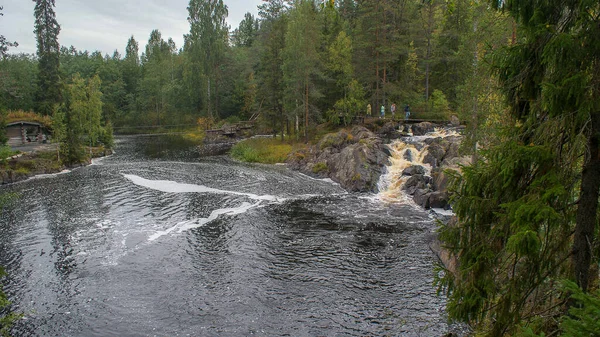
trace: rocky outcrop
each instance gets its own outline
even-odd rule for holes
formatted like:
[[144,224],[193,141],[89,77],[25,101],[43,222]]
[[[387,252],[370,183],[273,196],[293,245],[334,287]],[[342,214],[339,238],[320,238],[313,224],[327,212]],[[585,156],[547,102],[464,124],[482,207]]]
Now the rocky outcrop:
[[[470,165],[470,158],[459,155],[459,149],[461,140],[461,136],[455,135],[427,138],[420,143],[410,143],[415,149],[407,149],[403,155],[404,159],[415,164],[406,168],[402,172],[405,181],[402,189],[411,196],[416,203],[426,209],[433,208],[450,209],[448,186],[450,179],[449,171],[460,171],[460,166]],[[434,130],[434,125],[430,123],[420,123],[412,126],[412,130],[415,135],[425,135]],[[422,163],[416,162],[415,151],[419,151],[422,155]],[[430,168],[427,174],[424,165]]]
[[356,126],[350,131],[344,130],[324,136],[319,143],[309,148],[292,153],[287,160],[289,167],[309,175],[324,178],[330,178],[349,191],[366,192],[376,190],[378,181],[384,167],[388,162],[389,152],[382,143],[381,139],[372,132],[361,126]]

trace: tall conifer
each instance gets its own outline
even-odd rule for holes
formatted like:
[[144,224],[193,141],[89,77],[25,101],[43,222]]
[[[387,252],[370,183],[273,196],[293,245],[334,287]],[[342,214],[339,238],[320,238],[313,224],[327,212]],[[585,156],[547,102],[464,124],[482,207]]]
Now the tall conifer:
[[62,101],[60,82],[59,63],[60,45],[58,41],[58,36],[60,32],[60,26],[56,19],[56,15],[54,11],[55,4],[55,0],[33,0],[35,3],[34,13],[35,19],[35,27],[34,31],[37,42],[37,51],[39,72],[38,79],[38,85],[36,97],[38,112],[47,115],[52,114],[55,105]]

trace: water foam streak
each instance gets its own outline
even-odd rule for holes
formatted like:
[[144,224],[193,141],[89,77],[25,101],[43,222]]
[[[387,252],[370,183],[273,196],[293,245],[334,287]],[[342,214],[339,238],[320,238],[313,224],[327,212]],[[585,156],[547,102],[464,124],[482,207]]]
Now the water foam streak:
[[264,195],[260,196],[256,194],[222,190],[212,188],[202,185],[188,184],[165,180],[150,180],[135,175],[123,174],[124,177],[136,185],[155,190],[167,193],[206,193],[245,196],[258,202],[252,204],[244,201],[240,206],[231,208],[225,208],[213,210],[209,216],[205,218],[201,218],[180,222],[165,230],[156,232],[148,237],[148,241],[152,242],[161,237],[174,232],[180,233],[192,229],[200,227],[215,220],[222,215],[235,215],[245,213],[251,209],[259,206],[265,201],[275,203],[281,203],[287,199],[269,195]]

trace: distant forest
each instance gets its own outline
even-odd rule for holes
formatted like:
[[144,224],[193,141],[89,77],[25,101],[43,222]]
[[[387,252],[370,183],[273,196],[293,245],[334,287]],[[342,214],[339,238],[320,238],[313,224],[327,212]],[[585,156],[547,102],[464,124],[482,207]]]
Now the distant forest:
[[[79,50],[74,46],[61,46],[58,52],[60,86],[68,86],[78,74],[85,81],[99,75],[102,104],[102,117],[116,127],[153,125],[196,124],[199,118],[210,120],[247,120],[253,117],[274,132],[299,133],[325,121],[348,123],[356,114],[365,114],[367,103],[373,107],[373,114],[379,113],[381,105],[385,106],[388,114],[392,102],[400,108],[409,103],[415,117],[446,118],[452,113],[469,120],[493,100],[496,85],[490,77],[486,57],[490,51],[512,42],[514,25],[512,19],[484,3],[464,0],[443,0],[299,1],[264,0],[257,18],[248,13],[233,31],[225,22],[229,10],[222,0],[190,0],[188,8],[189,33],[184,36],[185,45],[179,46],[156,30],[150,31],[147,42],[131,35],[123,54],[116,51],[111,55]],[[51,115],[52,108],[43,105],[44,95],[35,94],[40,90],[40,58],[39,54],[6,54],[0,63],[0,92],[3,109],[33,111]]]

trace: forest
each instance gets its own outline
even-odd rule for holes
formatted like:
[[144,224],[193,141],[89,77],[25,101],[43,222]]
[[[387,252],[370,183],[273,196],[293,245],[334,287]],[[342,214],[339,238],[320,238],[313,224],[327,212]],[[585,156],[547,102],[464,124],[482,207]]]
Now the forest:
[[[457,221],[440,225],[440,240],[459,265],[452,271],[441,267],[435,281],[447,298],[449,319],[468,323],[477,336],[600,336],[598,205],[600,186],[600,3],[596,0],[549,1],[397,0],[294,0],[264,0],[257,18],[249,13],[235,30],[226,24],[228,9],[222,0],[190,0],[187,10],[190,29],[181,47],[155,29],[147,40],[131,35],[124,54],[77,50],[76,46],[58,46],[58,22],[38,21],[38,37],[48,37],[50,43],[39,43],[37,55],[7,53],[15,44],[2,37],[0,69],[1,111],[32,111],[58,119],[67,131],[82,125],[81,118],[94,117],[89,130],[79,130],[98,140],[112,123],[113,128],[206,124],[253,119],[268,132],[309,140],[320,123],[349,124],[355,116],[365,114],[369,103],[375,115],[381,107],[410,105],[416,118],[446,119],[454,114],[467,123],[463,152],[473,155],[473,164],[454,177],[453,206]],[[36,0],[36,8],[53,14],[54,0]]]
[[[365,114],[367,103],[377,112],[382,104],[387,108],[393,103],[401,107],[409,103],[415,116],[444,118],[452,112],[471,116],[473,109],[473,90],[478,89],[478,99],[489,101],[492,88],[483,59],[488,52],[509,42],[512,32],[511,21],[502,13],[490,9],[486,2],[456,1],[296,1],[270,0],[259,6],[259,18],[248,13],[235,30],[226,24],[228,10],[222,1],[190,1],[187,11],[190,27],[183,46],[176,46],[172,38],[164,37],[159,30],[150,31],[148,39],[131,36],[122,54],[117,50],[111,55],[79,50],[74,46],[63,46],[51,53],[60,61],[55,80],[64,86],[72,82],[77,73],[85,82],[97,75],[100,82],[103,119],[111,122],[114,127],[185,125],[195,124],[199,118],[247,120],[255,116],[272,132],[302,133],[325,121],[348,123],[356,114]],[[36,94],[41,90],[30,83],[41,83],[40,72],[44,72],[41,55],[17,54],[5,54],[0,64],[3,109],[33,111],[51,115],[48,100]]]

